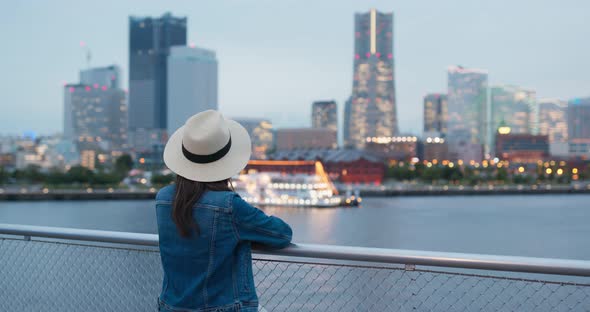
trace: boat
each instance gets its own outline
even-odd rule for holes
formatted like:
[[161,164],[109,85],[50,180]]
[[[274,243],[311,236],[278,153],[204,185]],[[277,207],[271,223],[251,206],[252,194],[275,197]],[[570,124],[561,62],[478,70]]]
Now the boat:
[[259,172],[255,170],[251,170],[242,173],[234,179],[234,187],[237,193],[246,201],[257,206],[280,206],[303,207],[328,207],[357,206],[361,200],[359,196],[348,193],[341,196],[323,169],[322,164],[316,163],[314,173]]

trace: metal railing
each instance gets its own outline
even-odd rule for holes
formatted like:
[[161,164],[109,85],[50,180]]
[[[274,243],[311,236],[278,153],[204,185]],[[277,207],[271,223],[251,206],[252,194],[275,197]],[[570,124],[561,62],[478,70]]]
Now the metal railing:
[[[495,311],[590,311],[590,261],[483,255],[320,245],[297,244],[282,250],[256,250],[253,269],[261,304],[268,311]],[[158,235],[18,225],[0,224],[0,234],[4,235],[0,242],[0,311],[138,311],[155,310],[155,302],[160,289],[162,275],[159,254],[155,248],[141,247],[158,245]],[[89,245],[74,241],[86,241],[94,244]],[[108,243],[99,247],[94,243]]]

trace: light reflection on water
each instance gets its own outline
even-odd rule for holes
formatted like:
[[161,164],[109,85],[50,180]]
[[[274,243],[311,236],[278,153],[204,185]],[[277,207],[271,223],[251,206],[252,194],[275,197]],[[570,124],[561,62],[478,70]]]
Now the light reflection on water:
[[[590,195],[529,195],[523,196],[409,197],[365,198],[361,207],[321,208],[270,207],[262,209],[267,213],[283,218],[293,226],[295,242],[442,251],[561,258],[590,259],[590,205]],[[36,202],[0,202],[0,223],[10,223],[155,233],[156,229],[154,202],[149,200],[131,201],[58,201]]]

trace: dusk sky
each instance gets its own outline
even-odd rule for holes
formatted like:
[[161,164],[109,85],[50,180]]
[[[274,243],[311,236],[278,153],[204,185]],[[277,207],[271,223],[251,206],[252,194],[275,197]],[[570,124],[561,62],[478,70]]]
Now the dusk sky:
[[367,12],[371,8],[394,13],[394,51],[398,117],[401,132],[420,134],[422,126],[422,96],[429,92],[446,92],[446,67],[455,64],[489,70],[490,84],[513,84],[537,90],[537,97],[555,97],[567,100],[575,97],[590,96],[590,18],[590,1],[501,0],[493,1],[456,0],[442,1],[353,1],[271,0],[163,1],[4,1],[0,36],[2,40],[0,107],[1,111],[0,134],[18,134],[28,130],[44,133],[62,132],[63,83],[78,81],[78,71],[86,66],[80,41],[85,41],[92,50],[91,66],[118,64],[123,70],[125,88],[127,88],[128,60],[128,16],[159,16],[168,11],[174,15],[188,17],[188,42],[216,51],[219,63],[219,108],[229,117],[268,117],[279,127],[310,126],[310,105],[314,100],[335,99],[341,112],[345,100],[351,94],[352,78],[354,12]]

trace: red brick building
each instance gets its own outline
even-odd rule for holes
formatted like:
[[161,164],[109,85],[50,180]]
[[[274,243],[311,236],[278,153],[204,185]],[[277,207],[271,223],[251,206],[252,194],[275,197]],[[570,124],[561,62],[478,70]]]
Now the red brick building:
[[549,139],[548,135],[516,134],[507,133],[507,134],[496,133],[496,148],[495,153],[500,159],[507,160],[512,162],[529,163],[537,162],[539,160],[546,160],[549,156]]
[[245,170],[253,169],[262,172],[281,172],[289,174],[294,173],[307,173],[311,174],[316,173],[315,162],[320,161],[331,180],[335,182],[350,184],[381,184],[385,173],[385,165],[382,159],[372,154],[356,150],[306,150],[280,151],[270,155],[270,161],[250,161]]

